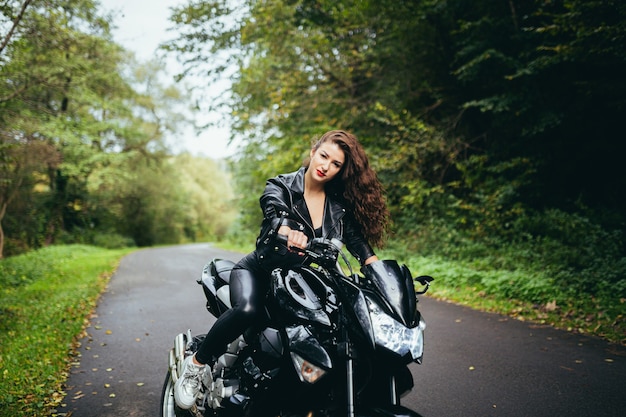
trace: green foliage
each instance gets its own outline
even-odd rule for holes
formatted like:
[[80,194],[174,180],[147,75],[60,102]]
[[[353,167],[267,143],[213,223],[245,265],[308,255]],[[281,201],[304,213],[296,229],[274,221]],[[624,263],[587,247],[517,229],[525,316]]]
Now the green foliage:
[[181,186],[180,190],[183,194],[185,200],[178,208],[182,210],[184,215],[184,230],[185,238],[194,241],[205,241],[223,238],[236,216],[237,211],[230,182],[230,176],[225,164],[208,158],[196,157],[186,154],[182,154],[171,159],[170,163]]
[[[452,275],[454,284],[460,286],[477,286],[489,296],[508,296],[524,302],[539,304],[552,300],[562,303],[593,299],[603,300],[606,305],[620,305],[626,298],[626,258],[624,254],[624,237],[620,231],[609,232],[586,218],[555,210],[543,212],[524,213],[511,222],[506,236],[499,237],[492,234],[480,239],[451,224],[437,223],[423,224],[416,228],[415,240],[411,241],[403,251],[409,256],[411,251],[428,256],[442,257],[450,262],[466,263],[479,270],[486,271],[479,280],[472,278],[472,274],[464,273],[460,276]],[[494,270],[506,274],[506,278],[494,278],[487,273]],[[458,267],[451,267],[451,271],[458,271]],[[521,276],[519,270],[525,271]]]
[[[119,247],[131,244],[147,245],[216,238],[223,234],[232,218],[227,210],[219,205],[224,199],[210,199],[211,191],[221,190],[225,198],[230,198],[224,167],[213,167],[213,172],[206,172],[213,162],[193,164],[188,160],[177,166],[172,163],[164,138],[166,133],[176,132],[187,121],[183,114],[190,102],[182,87],[163,83],[163,63],[156,60],[140,64],[111,39],[112,16],[103,15],[98,9],[98,3],[88,0],[56,0],[45,4],[33,3],[27,8],[19,27],[4,51],[0,79],[0,255],[15,255],[56,242],[93,244]],[[7,22],[12,19],[20,2],[6,3],[0,12]]]
[[436,256],[417,256],[410,254],[398,255],[404,252],[393,249],[382,254],[392,258],[404,259],[415,275],[427,274],[436,277],[428,294],[434,297],[469,306],[473,308],[508,315],[520,320],[547,324],[570,331],[599,336],[616,343],[626,344],[626,323],[624,319],[624,300],[613,297],[572,297],[552,285],[551,271],[533,271],[520,264],[516,270],[500,270],[491,265],[486,269],[484,264],[467,261],[451,260]]
[[532,304],[556,301],[573,306],[580,300],[595,299],[605,312],[623,305],[626,216],[625,181],[621,159],[625,152],[621,125],[626,107],[625,57],[626,5],[616,1],[487,2],[445,1],[287,1],[243,2],[235,9],[227,7],[230,2],[216,0],[178,7],[172,18],[184,35],[168,45],[170,51],[181,51],[189,71],[205,71],[218,74],[225,69],[212,58],[225,58],[237,71],[230,98],[235,133],[245,145],[234,169],[243,221],[234,233],[243,237],[242,229],[258,229],[258,198],[266,178],[297,168],[310,140],[332,127],[352,130],[362,141],[387,191],[397,246],[479,269],[479,274],[446,266],[463,275],[458,281],[464,286],[475,285],[490,297],[500,293]]
[[80,333],[89,314],[94,309],[97,298],[108,282],[108,278],[120,259],[128,250],[114,251],[79,245],[50,247],[0,261],[0,369],[0,415],[25,416],[46,415],[63,400],[64,394],[61,388],[67,377],[70,355],[75,348],[76,338]]
[[99,233],[94,236],[92,243],[93,245],[101,248],[110,249],[117,249],[130,248],[135,246],[134,240],[116,233]]

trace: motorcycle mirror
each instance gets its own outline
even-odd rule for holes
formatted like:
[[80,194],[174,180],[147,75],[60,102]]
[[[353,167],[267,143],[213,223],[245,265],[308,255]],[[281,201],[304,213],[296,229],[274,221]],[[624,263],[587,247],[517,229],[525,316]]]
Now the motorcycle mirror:
[[433,277],[424,275],[425,276],[421,276],[414,278],[414,280],[424,286],[424,290],[416,291],[416,294],[419,295],[426,293],[428,291],[430,284],[434,279]]
[[430,276],[424,275],[423,276],[419,276],[413,279],[416,281],[420,283],[422,285],[427,285],[434,281],[434,278]]

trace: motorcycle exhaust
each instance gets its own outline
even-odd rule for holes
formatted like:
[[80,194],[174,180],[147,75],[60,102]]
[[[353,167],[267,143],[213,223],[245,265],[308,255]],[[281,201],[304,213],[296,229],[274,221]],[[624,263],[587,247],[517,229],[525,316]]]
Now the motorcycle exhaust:
[[179,375],[181,371],[182,365],[184,358],[186,347],[185,336],[182,332],[176,336],[174,346],[175,365],[176,369],[176,374]]
[[176,350],[173,348],[169,351],[169,355],[168,361],[170,373],[171,378],[174,383],[177,381],[178,377],[178,373],[176,357],[174,351]]

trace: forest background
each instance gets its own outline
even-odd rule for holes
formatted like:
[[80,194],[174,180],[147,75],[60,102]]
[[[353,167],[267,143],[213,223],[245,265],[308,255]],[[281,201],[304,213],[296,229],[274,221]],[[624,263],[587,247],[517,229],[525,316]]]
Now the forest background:
[[[101,2],[93,0],[1,0],[0,5],[0,256],[11,257],[51,245],[79,243],[106,247],[145,246],[196,241],[226,241],[249,246],[255,239],[260,219],[258,199],[267,177],[297,169],[314,139],[329,129],[344,128],[360,137],[385,187],[394,225],[385,252],[437,277],[451,298],[465,290],[468,297],[509,299],[532,306],[538,316],[551,314],[578,319],[580,328],[622,342],[626,339],[624,317],[626,298],[626,172],[622,166],[626,145],[623,123],[626,115],[626,5],[623,1],[347,0],[188,1],[170,11],[175,38],[162,47],[163,54],[176,57],[184,68],[176,80],[163,80],[163,60],[139,62],[112,39],[114,16],[103,11]],[[230,160],[213,160],[169,151],[164,137],[186,125],[188,111],[207,112],[217,109],[225,112],[240,149]],[[206,99],[209,93],[185,83],[190,77],[205,79],[207,87],[227,75],[233,86],[219,101]],[[2,286],[17,287],[28,281],[18,274],[2,276]]]

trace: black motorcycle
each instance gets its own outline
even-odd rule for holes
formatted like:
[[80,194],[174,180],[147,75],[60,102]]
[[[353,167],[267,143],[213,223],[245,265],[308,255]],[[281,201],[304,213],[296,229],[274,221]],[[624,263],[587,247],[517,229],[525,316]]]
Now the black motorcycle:
[[[161,417],[188,416],[292,416],[323,417],[354,416],[420,417],[418,413],[400,405],[400,398],[413,388],[413,379],[408,366],[412,362],[422,363],[425,324],[417,307],[417,295],[426,292],[433,277],[423,276],[413,279],[408,268],[392,260],[378,261],[362,268],[362,276],[354,273],[338,241],[316,238],[303,250],[304,260],[301,266],[287,269],[277,268],[271,273],[271,287],[266,306],[267,314],[264,329],[250,329],[229,345],[226,352],[212,365],[212,380],[204,383],[195,405],[189,410],[179,409],[174,402],[173,386],[180,374],[184,358],[196,351],[204,336],[192,336],[190,331],[178,335],[169,354],[169,370],[164,384],[161,402]],[[205,265],[200,281],[207,299],[206,308],[217,318],[229,308],[229,276],[234,262],[216,259]],[[415,292],[414,281],[422,285],[423,290]],[[284,245],[286,240],[277,235]]]

